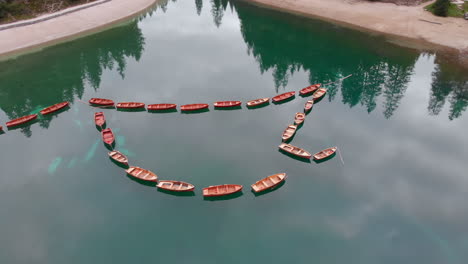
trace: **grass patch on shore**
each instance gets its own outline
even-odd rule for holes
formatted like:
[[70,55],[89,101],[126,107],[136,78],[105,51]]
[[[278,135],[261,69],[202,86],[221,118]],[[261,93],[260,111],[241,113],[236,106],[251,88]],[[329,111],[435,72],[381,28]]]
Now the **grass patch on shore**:
[[[450,3],[450,5],[447,14],[448,17],[458,17],[463,18],[465,12],[468,12],[468,4],[466,1],[463,5],[463,10],[457,7],[457,5]],[[433,4],[432,4],[425,6],[425,10],[427,10],[431,12],[432,13],[434,13],[433,6]]]

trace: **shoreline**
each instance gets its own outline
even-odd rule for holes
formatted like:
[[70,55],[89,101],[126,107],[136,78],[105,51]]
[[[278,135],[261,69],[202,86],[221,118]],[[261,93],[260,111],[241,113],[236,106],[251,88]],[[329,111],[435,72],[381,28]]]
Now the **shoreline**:
[[[33,19],[38,21],[31,24],[23,25],[6,29],[0,31],[0,61],[3,61],[40,50],[44,48],[102,31],[144,12],[159,0],[111,0],[103,1],[90,7],[82,8],[81,6],[73,7],[72,8],[78,9],[72,12],[66,9],[58,12],[59,16],[56,13]],[[53,16],[46,19],[43,17]],[[2,26],[7,26],[11,24],[6,24]],[[23,23],[20,21],[14,23]]]
[[[347,0],[243,0],[244,2],[265,8],[326,21],[371,34],[378,34],[387,37],[388,41],[401,46],[436,52],[441,51],[468,69],[468,21],[461,18],[438,17],[423,9],[434,0],[414,6],[400,6],[390,3],[355,1],[351,3]],[[430,22],[435,22],[440,24],[434,24]]]

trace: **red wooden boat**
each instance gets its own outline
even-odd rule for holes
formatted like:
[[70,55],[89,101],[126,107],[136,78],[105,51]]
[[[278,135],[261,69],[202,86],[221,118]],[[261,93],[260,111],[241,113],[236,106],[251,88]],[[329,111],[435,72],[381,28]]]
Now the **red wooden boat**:
[[116,106],[117,108],[126,109],[133,109],[144,108],[145,104],[140,102],[118,102]]
[[178,192],[189,192],[194,190],[195,186],[192,184],[180,181],[164,180],[160,181],[159,182],[156,186],[159,188],[166,190]]
[[332,155],[336,152],[337,148],[338,147],[332,147],[321,151],[313,155],[314,160],[321,160],[331,156]]
[[43,109],[43,110],[40,111],[41,114],[44,115],[52,113],[64,108],[68,106],[69,106],[69,102],[63,102],[56,104]]
[[20,125],[28,122],[37,118],[38,115],[36,114],[31,114],[33,115],[29,115],[25,116],[15,119],[8,121],[6,124],[7,127],[12,127]]
[[114,135],[111,129],[110,128],[105,128],[101,133],[102,135],[102,139],[106,144],[111,145],[114,143],[115,139]]
[[322,88],[318,89],[313,95],[313,99],[314,101],[319,99],[321,98],[326,94],[327,90],[328,89]]
[[275,174],[267,177],[251,185],[253,191],[257,193],[260,192],[272,189],[280,184],[287,178],[286,173],[278,173],[280,174]]
[[176,109],[177,105],[175,104],[151,104],[146,107],[148,108],[146,109],[155,111],[159,110],[163,110]]
[[295,125],[289,125],[283,133],[282,138],[283,141],[286,141],[292,137],[293,137],[297,129],[297,126]]
[[241,105],[241,101],[219,101],[214,103],[214,107],[222,108],[235,107],[239,106]]
[[253,100],[247,102],[247,106],[250,107],[258,106],[266,103],[269,102],[269,98],[262,98]]
[[96,126],[102,127],[106,122],[105,117],[103,112],[97,112],[94,114],[94,118]]
[[300,95],[304,96],[307,95],[314,93],[315,91],[321,87],[321,84],[315,84],[304,88],[299,91]]
[[242,190],[242,185],[228,184],[223,185],[211,186],[203,189],[203,196],[208,197],[218,196],[222,196],[232,194],[238,192]]
[[110,158],[111,158],[115,161],[121,164],[129,166],[128,165],[128,159],[125,155],[118,151],[113,150],[115,151],[110,151],[108,154]]
[[91,98],[89,101],[89,103],[93,105],[110,106],[114,106],[114,101],[109,99],[95,98]]
[[146,181],[157,182],[158,178],[158,176],[154,173],[148,170],[140,168],[140,167],[131,166],[130,168],[126,170],[127,174],[128,174],[138,179]]
[[280,149],[291,154],[299,157],[304,158],[310,159],[312,155],[307,151],[298,147],[289,144],[283,143],[279,145],[279,147]]
[[206,109],[208,108],[208,104],[188,104],[186,105],[182,105],[181,108],[182,111],[193,111],[197,110]]
[[299,125],[303,123],[305,119],[305,116],[307,116],[303,113],[298,113],[300,112],[296,113],[295,117],[295,121],[294,121],[296,125]]
[[304,112],[306,112],[306,113],[312,109],[314,102],[313,100],[308,100],[310,101],[307,101],[304,108]]
[[3,129],[2,125],[1,127],[0,125],[0,131],[4,130]]
[[295,95],[295,91],[289,91],[291,92],[287,92],[276,96],[272,98],[272,101],[275,102],[280,102],[288,99],[294,96]]

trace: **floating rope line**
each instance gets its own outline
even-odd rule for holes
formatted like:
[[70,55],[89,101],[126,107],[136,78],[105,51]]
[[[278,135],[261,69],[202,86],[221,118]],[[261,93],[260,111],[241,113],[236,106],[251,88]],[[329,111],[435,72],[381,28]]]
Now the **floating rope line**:
[[348,78],[352,76],[352,74],[349,75],[335,81],[324,84],[323,83],[324,86],[327,85],[339,82]]
[[340,159],[344,167],[344,163],[341,153],[340,148],[337,147],[338,153],[340,157]]

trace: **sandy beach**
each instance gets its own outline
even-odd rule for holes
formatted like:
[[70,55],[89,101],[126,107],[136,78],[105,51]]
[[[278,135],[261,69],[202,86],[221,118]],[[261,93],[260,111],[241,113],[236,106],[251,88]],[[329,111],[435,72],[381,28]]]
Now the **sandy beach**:
[[[22,53],[36,50],[81,36],[89,34],[103,30],[115,24],[123,21],[144,11],[158,0],[112,0],[101,4],[49,19],[33,24],[6,29],[0,31],[0,59],[5,59]],[[54,17],[54,14],[49,15]]]
[[[355,0],[244,0],[261,6],[302,15],[312,17],[319,18],[366,31],[381,33],[392,36],[401,44],[408,46],[416,46],[434,50],[448,48],[457,50],[464,54],[468,53],[468,21],[460,18],[449,18],[437,17],[424,10],[424,6],[429,4],[429,2],[416,6],[400,6],[389,3],[379,3]],[[462,60],[468,60],[466,57]]]

